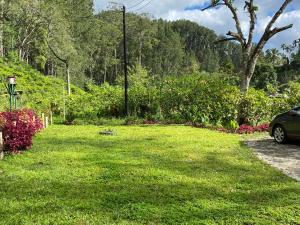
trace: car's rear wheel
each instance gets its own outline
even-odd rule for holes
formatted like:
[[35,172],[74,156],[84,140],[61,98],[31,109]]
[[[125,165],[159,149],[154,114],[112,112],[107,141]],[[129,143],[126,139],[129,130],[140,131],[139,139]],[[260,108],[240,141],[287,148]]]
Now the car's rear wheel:
[[278,125],[279,126],[275,126],[273,133],[274,138],[277,143],[282,144],[286,143],[287,139],[287,135],[285,130],[282,126]]

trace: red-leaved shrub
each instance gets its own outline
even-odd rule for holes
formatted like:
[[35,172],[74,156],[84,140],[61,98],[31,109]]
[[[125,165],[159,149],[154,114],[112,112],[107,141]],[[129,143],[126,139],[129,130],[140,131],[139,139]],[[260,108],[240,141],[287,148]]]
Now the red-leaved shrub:
[[29,149],[32,145],[32,139],[35,134],[43,128],[42,122],[32,110],[24,109],[11,112],[0,112],[0,118],[3,135],[5,150],[13,153],[17,153],[18,151],[25,150]]
[[251,134],[257,132],[267,132],[269,128],[269,124],[264,124],[253,127],[254,126],[247,125],[243,124],[245,125],[241,125],[237,131],[240,134]]
[[249,125],[243,124],[245,125],[241,125],[237,131],[239,134],[250,134],[255,132],[255,131],[254,127],[253,127]]
[[254,127],[256,132],[268,132],[269,128],[269,124],[261,124],[261,125]]

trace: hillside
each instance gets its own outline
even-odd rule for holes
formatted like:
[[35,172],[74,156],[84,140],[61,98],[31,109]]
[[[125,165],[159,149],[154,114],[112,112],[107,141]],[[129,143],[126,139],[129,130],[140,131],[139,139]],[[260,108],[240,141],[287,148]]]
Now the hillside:
[[[1,82],[0,91],[1,92],[0,99],[0,110],[2,111],[8,108],[8,98],[6,89],[4,84],[6,84],[6,78],[9,76],[15,75],[17,79],[17,90],[23,92],[18,101],[18,106],[22,107],[26,107],[34,109],[40,112],[47,112],[51,109],[60,109],[63,104],[63,96],[66,95],[66,91],[63,91],[66,85],[64,81],[60,79],[50,76],[45,76],[39,72],[28,65],[22,64],[16,64],[8,62],[0,62],[0,78]],[[79,88],[73,87],[74,90]]]

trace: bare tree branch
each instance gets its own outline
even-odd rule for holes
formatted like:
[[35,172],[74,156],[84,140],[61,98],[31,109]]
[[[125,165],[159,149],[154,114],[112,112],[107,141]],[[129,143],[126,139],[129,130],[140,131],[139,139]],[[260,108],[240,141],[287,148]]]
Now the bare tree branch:
[[245,40],[246,41],[243,34],[241,27],[240,21],[238,17],[236,8],[232,5],[231,1],[227,0],[222,0],[224,1],[224,5],[226,5],[230,10],[233,15],[233,19],[234,19],[238,35],[242,41],[243,39],[242,44],[245,44]]
[[234,6],[231,0],[216,0],[214,4],[204,9],[208,9],[216,6],[222,4],[224,5],[231,11],[237,32],[230,31],[225,35],[230,36],[216,42],[237,41],[241,44],[243,57],[242,69],[244,73],[241,78],[241,91],[245,92],[248,90],[252,76],[253,76],[259,55],[262,51],[268,40],[278,33],[291,28],[293,26],[292,24],[282,27],[278,27],[272,28],[277,20],[283,13],[286,8],[293,0],[284,0],[284,1],[279,9],[274,15],[266,27],[264,32],[260,40],[256,46],[253,45],[253,41],[256,22],[257,17],[256,12],[257,8],[254,4],[254,0],[245,0],[245,5],[244,9],[249,13],[249,30],[248,37],[245,38],[241,28],[241,24],[238,15],[237,10]]
[[265,30],[265,33],[269,32],[274,24],[277,20],[283,13],[285,9],[292,1],[293,0],[285,0],[285,1],[277,12],[276,12],[271,20],[267,26]]
[[276,34],[280,32],[284,31],[293,27],[293,24],[288,25],[283,27],[276,28],[278,27],[276,27],[270,31],[270,36],[269,34],[270,38]]
[[273,28],[271,27],[274,25],[277,20],[282,14],[286,8],[292,1],[293,0],[285,0],[283,4],[281,6],[279,10],[275,13],[273,17],[270,21],[266,28],[264,33],[256,47],[252,54],[251,58],[254,59],[252,58],[258,57],[258,56],[260,52],[263,48],[269,39],[275,35],[276,34],[285,30],[289,29],[293,26],[292,24],[284,27],[271,29]]
[[50,45],[51,44],[47,43],[50,50],[56,58],[65,64],[68,65],[68,60],[64,59],[58,55],[55,51]]
[[219,4],[211,5],[210,5],[202,9],[202,11],[204,11],[208,9],[213,8],[217,6],[225,5],[225,3],[217,3]]
[[242,38],[244,37],[242,37],[237,33],[230,31],[225,35],[227,35],[233,37],[243,45],[245,42],[246,41]]
[[254,6],[254,0],[250,0],[250,2],[246,1],[245,2],[245,9],[246,7],[249,13],[250,18],[250,22],[248,38],[247,47],[250,48],[252,44],[254,33],[256,18],[256,14],[255,10],[256,10]]
[[230,38],[226,38],[218,40],[214,42],[215,44],[229,41],[239,41],[235,38],[234,37]]

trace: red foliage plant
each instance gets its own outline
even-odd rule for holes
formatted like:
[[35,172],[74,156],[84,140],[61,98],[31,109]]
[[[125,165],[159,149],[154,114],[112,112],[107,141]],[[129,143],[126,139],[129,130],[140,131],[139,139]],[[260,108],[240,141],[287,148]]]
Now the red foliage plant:
[[269,124],[261,124],[261,125],[254,127],[256,132],[268,132],[269,128]]
[[32,145],[32,139],[35,134],[43,128],[42,122],[32,110],[24,109],[11,112],[0,112],[0,125],[2,128],[4,142],[5,150],[13,153],[17,153],[22,150],[28,150]]
[[261,124],[263,125],[255,126],[255,127],[248,125],[241,125],[237,131],[240,134],[251,134],[257,132],[267,132],[269,128],[269,124]]

